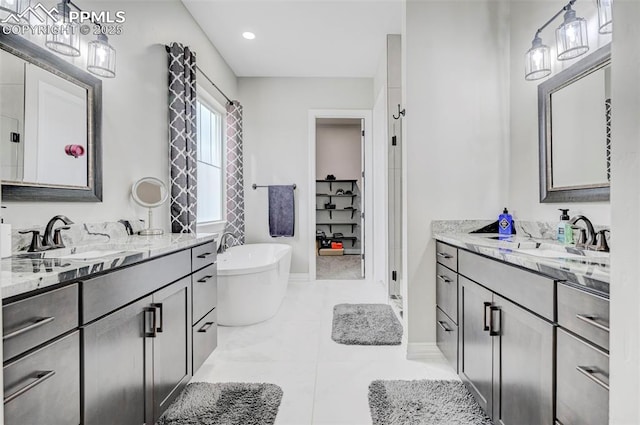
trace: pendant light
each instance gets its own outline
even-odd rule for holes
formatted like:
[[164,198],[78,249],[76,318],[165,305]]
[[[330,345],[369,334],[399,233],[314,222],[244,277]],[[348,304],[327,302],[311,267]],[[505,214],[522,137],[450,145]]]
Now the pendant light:
[[543,44],[541,39],[537,33],[532,42],[532,47],[525,53],[525,79],[529,81],[537,80],[548,76],[551,72],[551,64],[549,47]]
[[599,31],[600,34],[607,34],[612,33],[612,6],[613,0],[597,0],[598,13]]
[[105,34],[98,35],[96,40],[89,42],[88,49],[87,70],[92,73],[99,76],[109,78],[115,77],[116,53],[115,49],[108,43],[108,39]]
[[47,35],[45,45],[50,49],[60,54],[75,57],[80,56],[80,31],[78,22],[71,22],[69,18],[70,11],[69,0],[65,0],[57,5],[58,13],[58,17],[55,21],[48,19],[50,31]]
[[[25,8],[29,6],[29,0],[0,0],[0,20],[4,20],[8,18],[12,15],[15,17],[22,12]],[[10,25],[19,23],[19,19],[12,18],[6,23]],[[21,20],[28,21],[26,17]]]
[[585,19],[576,17],[576,13],[570,5],[565,8],[564,21],[556,31],[557,53],[558,60],[566,60],[575,58],[584,54],[589,50],[587,28],[587,23]]

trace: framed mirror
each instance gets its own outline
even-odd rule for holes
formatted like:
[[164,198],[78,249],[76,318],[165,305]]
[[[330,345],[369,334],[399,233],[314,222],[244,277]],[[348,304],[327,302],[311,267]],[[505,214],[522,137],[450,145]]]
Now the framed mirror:
[[611,104],[611,87],[610,44],[608,44],[539,85],[538,90],[539,152],[540,202],[577,202],[608,201],[610,194]]
[[0,33],[0,178],[2,182],[2,199],[8,201],[67,201],[98,202],[102,201],[101,111],[102,95],[102,82],[88,73],[67,62],[55,54],[19,36]]

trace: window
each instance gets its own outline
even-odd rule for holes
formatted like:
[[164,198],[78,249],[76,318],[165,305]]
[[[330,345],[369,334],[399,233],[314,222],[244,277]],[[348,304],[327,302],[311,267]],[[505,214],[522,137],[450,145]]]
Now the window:
[[197,140],[198,144],[197,165],[198,180],[197,195],[197,223],[204,223],[220,221],[224,219],[225,188],[224,181],[224,153],[223,108],[205,94],[204,97],[200,95],[196,103],[197,123]]

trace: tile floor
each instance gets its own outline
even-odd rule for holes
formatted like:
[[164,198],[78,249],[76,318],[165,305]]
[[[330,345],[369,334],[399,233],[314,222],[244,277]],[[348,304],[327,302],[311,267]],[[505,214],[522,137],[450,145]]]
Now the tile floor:
[[345,255],[341,256],[316,256],[316,274],[318,279],[329,280],[353,280],[362,279],[362,261],[360,255]]
[[361,425],[371,423],[367,396],[369,383],[376,379],[458,379],[453,370],[441,357],[426,361],[410,361],[406,359],[406,346],[348,346],[335,343],[331,338],[333,305],[340,303],[386,303],[386,291],[381,285],[363,281],[333,281],[289,283],[287,295],[276,317],[260,324],[244,327],[218,327],[219,344],[217,348],[194,377],[193,381],[222,382],[267,382],[279,385],[284,393],[276,424],[298,425],[319,424]]

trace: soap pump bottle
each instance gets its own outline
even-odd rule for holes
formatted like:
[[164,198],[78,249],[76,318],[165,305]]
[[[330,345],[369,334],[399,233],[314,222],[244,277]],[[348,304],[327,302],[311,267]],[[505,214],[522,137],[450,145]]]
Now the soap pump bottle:
[[498,222],[498,229],[500,235],[508,235],[508,236],[512,235],[513,223],[512,215],[508,211],[506,207],[505,207],[502,214],[499,215]]
[[560,221],[557,226],[557,241],[564,244],[569,244],[573,243],[573,230],[570,223],[570,217],[568,213],[569,209],[559,209],[562,213],[560,217]]

